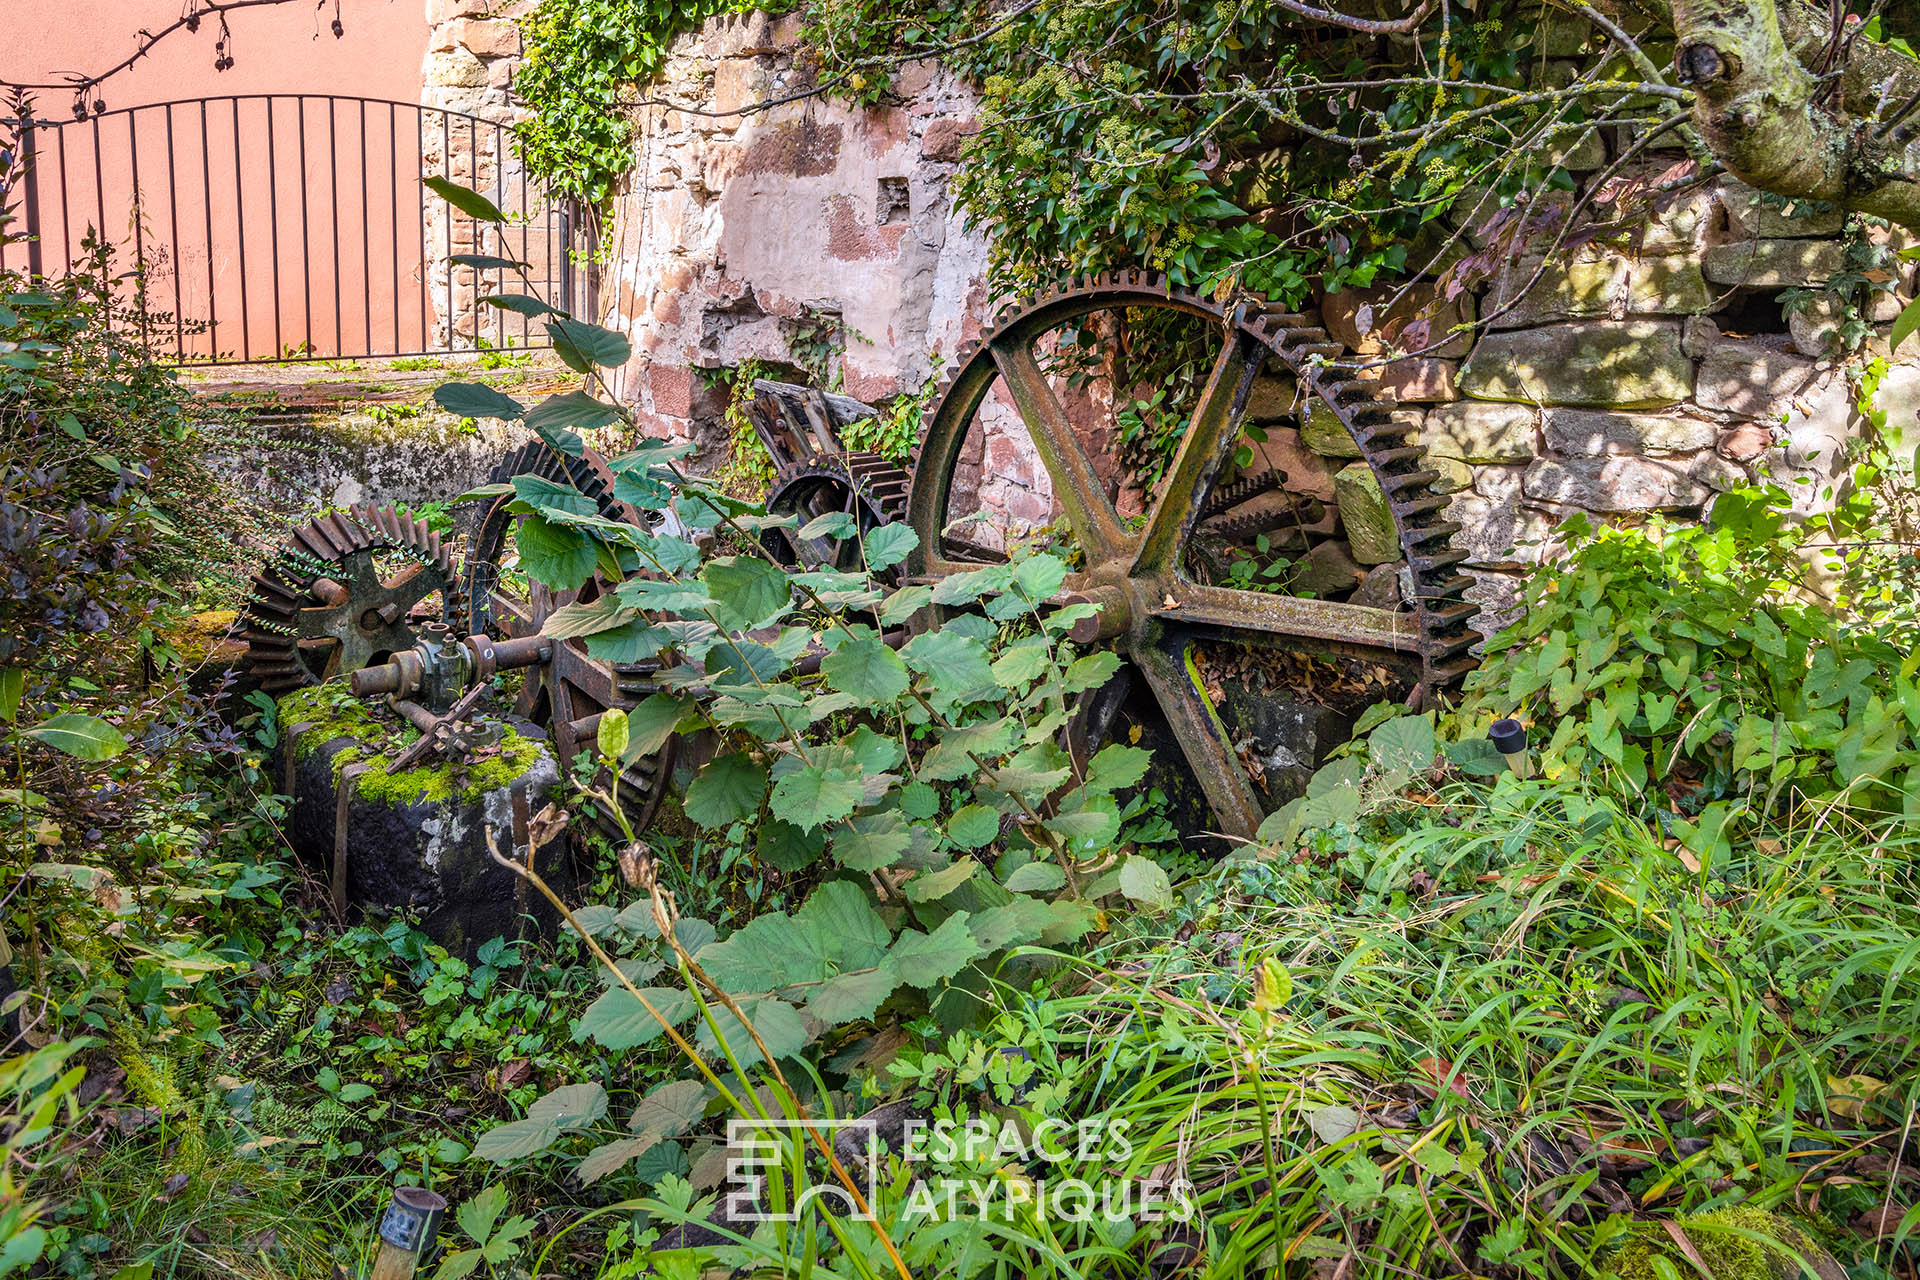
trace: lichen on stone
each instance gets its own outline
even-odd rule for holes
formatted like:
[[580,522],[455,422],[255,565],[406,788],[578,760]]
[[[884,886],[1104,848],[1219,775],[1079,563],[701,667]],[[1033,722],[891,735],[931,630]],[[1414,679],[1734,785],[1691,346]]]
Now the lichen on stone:
[[368,767],[355,780],[355,792],[370,800],[395,807],[460,799],[470,801],[509,785],[537,765],[546,745],[505,726],[501,740],[472,762],[452,762],[433,756],[424,764],[395,773],[388,771],[393,758],[419,738],[419,731],[404,721],[382,719],[337,683],[302,688],[283,696],[277,704],[277,720],[283,735],[300,725],[308,726],[287,744],[297,760],[305,758],[327,743],[348,739],[351,743],[335,752],[330,762],[336,781],[348,763],[362,763]]

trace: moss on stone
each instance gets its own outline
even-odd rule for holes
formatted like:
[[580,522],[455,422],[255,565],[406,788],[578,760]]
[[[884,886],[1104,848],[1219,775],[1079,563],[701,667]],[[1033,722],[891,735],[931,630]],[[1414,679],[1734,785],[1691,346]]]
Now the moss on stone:
[[[1680,1219],[1677,1224],[1683,1230],[1716,1280],[1769,1280],[1802,1274],[1794,1256],[1804,1254],[1818,1275],[1825,1252],[1812,1238],[1781,1215],[1748,1206],[1734,1206]],[[1639,1223],[1629,1241],[1613,1256],[1607,1271],[1620,1280],[1659,1280],[1660,1273],[1653,1265],[1656,1258],[1665,1259],[1686,1276],[1695,1270],[1667,1231],[1657,1223]]]
[[478,761],[453,764],[435,757],[429,763],[395,773],[388,770],[393,758],[419,738],[419,732],[406,722],[381,719],[339,685],[328,684],[300,689],[283,696],[276,705],[282,734],[303,723],[310,726],[288,744],[296,759],[304,759],[327,743],[349,738],[350,744],[335,752],[330,763],[335,780],[350,762],[369,766],[356,778],[355,792],[370,800],[394,807],[455,799],[472,800],[508,785],[538,764],[545,744],[506,727],[500,742]]

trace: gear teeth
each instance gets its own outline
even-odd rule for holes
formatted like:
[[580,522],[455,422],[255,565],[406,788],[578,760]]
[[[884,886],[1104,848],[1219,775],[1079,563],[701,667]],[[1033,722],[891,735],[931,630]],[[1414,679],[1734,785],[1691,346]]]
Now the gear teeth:
[[1216,486],[1203,505],[1198,519],[1204,521],[1227,512],[1257,497],[1282,487],[1285,481],[1285,474],[1280,468],[1270,468],[1254,475],[1245,476],[1226,485]]

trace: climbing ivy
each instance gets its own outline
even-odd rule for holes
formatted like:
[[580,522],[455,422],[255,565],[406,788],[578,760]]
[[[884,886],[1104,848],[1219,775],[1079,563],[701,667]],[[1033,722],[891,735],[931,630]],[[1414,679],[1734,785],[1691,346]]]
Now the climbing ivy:
[[555,189],[594,205],[606,201],[618,179],[634,164],[633,131],[623,103],[660,72],[672,40],[713,16],[743,7],[739,0],[544,0],[520,22],[525,55],[516,76],[515,91],[532,115],[516,127],[520,150],[530,170]]

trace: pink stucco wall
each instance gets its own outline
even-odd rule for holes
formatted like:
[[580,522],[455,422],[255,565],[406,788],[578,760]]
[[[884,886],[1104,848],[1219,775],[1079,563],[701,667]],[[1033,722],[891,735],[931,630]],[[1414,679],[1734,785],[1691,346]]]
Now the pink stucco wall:
[[[117,248],[121,267],[146,266],[151,307],[176,314],[187,351],[263,356],[307,344],[316,352],[418,349],[431,323],[420,294],[423,235],[417,185],[425,139],[419,118],[405,107],[330,105],[314,94],[419,104],[429,29],[423,0],[337,0],[343,35],[332,34],[335,2],[292,1],[228,13],[233,67],[215,70],[218,17],[206,16],[196,32],[177,31],[95,92],[108,109],[95,123],[39,131],[39,209],[43,264],[49,270],[72,254],[88,227],[100,229]],[[71,72],[98,73],[133,52],[141,29],[160,30],[181,13],[181,0],[0,0],[0,83],[59,81]],[[41,119],[71,120],[72,94],[39,89],[35,113]],[[238,99],[164,110],[157,105],[201,98]],[[6,260],[19,266],[17,245]]]

